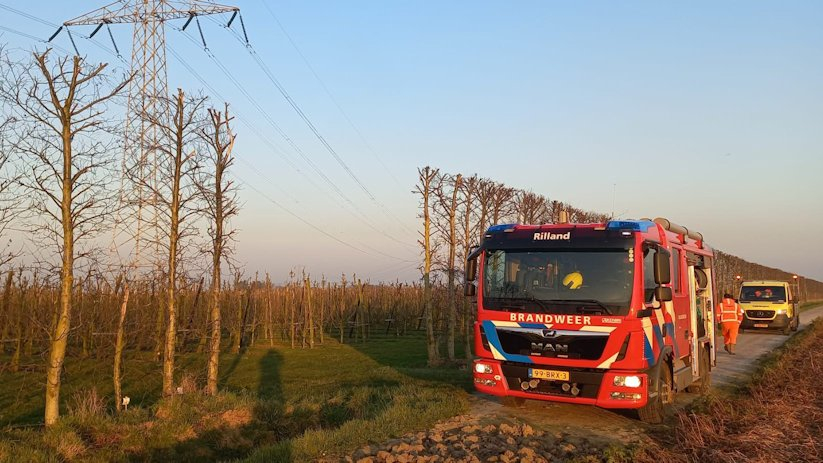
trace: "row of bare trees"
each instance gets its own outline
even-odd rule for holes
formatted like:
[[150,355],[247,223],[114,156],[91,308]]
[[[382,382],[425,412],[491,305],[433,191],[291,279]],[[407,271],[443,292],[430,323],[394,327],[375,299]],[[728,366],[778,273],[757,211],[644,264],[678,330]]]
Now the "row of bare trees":
[[[195,275],[182,275],[175,284],[178,321],[175,351],[209,354],[213,343],[214,293],[220,295],[216,303],[221,321],[220,352],[238,353],[260,341],[297,348],[310,348],[328,343],[357,343],[410,334],[423,330],[423,286],[418,283],[373,283],[342,274],[336,282],[321,276],[318,280],[305,273],[291,272],[285,281],[275,284],[269,275],[245,277],[238,271],[222,283],[218,291],[206,287],[206,279]],[[160,290],[166,280],[145,278],[129,281],[104,272],[91,272],[77,278],[75,282],[72,312],[73,335],[68,340],[67,355],[78,358],[106,359],[127,348],[155,355],[165,342],[165,326],[157,324],[155,307],[162,305],[168,294]],[[3,372],[38,369],[37,358],[49,348],[48,323],[44,322],[59,306],[60,280],[10,269],[3,273],[0,289],[0,337],[14,342],[3,343],[0,355],[9,355],[10,361],[2,365]],[[445,285],[437,284],[432,287],[432,305],[444,306],[448,300]],[[433,326],[437,332],[445,330],[445,320]],[[130,310],[123,312],[123,303],[127,303]]]
[[[461,174],[450,174],[428,166],[418,168],[418,181],[413,192],[419,197],[422,226],[420,244],[424,260],[421,268],[424,291],[437,279],[443,279],[447,296],[445,305],[438,306],[430,302],[427,295],[424,301],[424,317],[427,328],[428,359],[431,365],[442,363],[441,346],[445,343],[447,360],[454,360],[456,318],[460,316],[466,323],[471,324],[471,309],[463,298],[457,297],[466,259],[472,247],[479,244],[486,229],[491,225],[503,223],[523,223],[528,224],[555,223],[559,221],[561,211],[567,211],[570,223],[595,223],[609,220],[609,215],[577,209],[569,204],[528,191],[518,189],[475,175],[468,177]],[[735,292],[737,274],[745,279],[772,279],[794,281],[791,273],[747,261],[718,250],[716,263],[717,269],[716,278],[720,289]],[[823,299],[823,283],[808,279],[802,279],[804,296],[810,299]],[[469,324],[464,329],[467,355],[470,355],[471,329]],[[446,325],[446,332],[434,330],[434,325]]]
[[[220,267],[229,263],[233,233],[229,223],[238,212],[236,189],[227,174],[232,164],[234,139],[228,110],[205,109],[206,97],[188,96],[181,90],[169,98],[161,97],[168,111],[160,111],[161,116],[145,114],[147,130],[157,130],[159,143],[141,147],[135,160],[123,156],[123,133],[115,113],[130,76],[115,77],[107,71],[107,64],[91,65],[78,56],[52,58],[49,51],[33,54],[32,60],[15,60],[3,52],[0,80],[0,100],[3,109],[0,196],[0,229],[5,237],[16,229],[19,243],[6,247],[0,267],[7,274],[3,302],[3,345],[8,332],[15,331],[17,344],[10,369],[17,369],[23,344],[31,351],[44,330],[48,341],[46,372],[45,423],[50,426],[58,419],[61,378],[71,334],[80,331],[84,353],[88,350],[96,320],[104,311],[83,312],[84,304],[118,306],[114,370],[115,389],[119,391],[128,307],[143,299],[151,301],[147,310],[156,314],[156,328],[164,337],[155,344],[155,352],[163,357],[163,394],[173,394],[180,294],[177,285],[183,274],[186,261],[200,260],[205,247],[213,282],[221,282]],[[212,284],[212,310],[208,321],[211,331],[210,355],[215,359],[219,353],[220,321],[220,284]],[[209,360],[207,393],[216,393],[217,361]],[[18,259],[16,286],[13,265],[24,246],[38,250]],[[109,248],[119,253],[105,253],[105,232],[112,232]],[[20,294],[17,310],[13,311],[15,290]],[[205,230],[210,247],[197,237]],[[152,216],[151,231],[146,231],[146,216]],[[33,319],[30,315],[44,309],[43,318]],[[117,229],[129,239],[117,242]],[[150,292],[136,297],[136,287]],[[31,290],[38,297],[33,301],[26,296]],[[130,258],[114,257],[124,250]],[[75,274],[85,268],[86,278]]]

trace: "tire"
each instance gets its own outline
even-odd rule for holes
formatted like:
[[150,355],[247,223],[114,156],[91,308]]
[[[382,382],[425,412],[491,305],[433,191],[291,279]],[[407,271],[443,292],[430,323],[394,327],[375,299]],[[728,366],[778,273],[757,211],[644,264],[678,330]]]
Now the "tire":
[[500,402],[504,407],[515,408],[522,408],[525,404],[525,398],[519,397],[508,396],[500,397]]
[[799,329],[800,321],[800,315],[801,314],[797,313],[794,318],[794,323],[792,329],[792,331],[796,331]]
[[701,376],[699,380],[686,388],[686,391],[690,393],[700,393],[705,394],[709,392],[711,385],[711,374],[710,357],[708,352],[705,348],[700,350],[699,359],[699,371]]
[[672,388],[673,381],[671,371],[667,364],[663,363],[660,377],[657,383],[657,394],[655,398],[649,400],[647,404],[637,410],[639,418],[643,423],[656,424],[662,423],[664,419],[672,409],[672,406],[674,394]]
[[790,335],[790,333],[792,330],[792,324],[790,321],[782,330],[782,334],[786,336]]

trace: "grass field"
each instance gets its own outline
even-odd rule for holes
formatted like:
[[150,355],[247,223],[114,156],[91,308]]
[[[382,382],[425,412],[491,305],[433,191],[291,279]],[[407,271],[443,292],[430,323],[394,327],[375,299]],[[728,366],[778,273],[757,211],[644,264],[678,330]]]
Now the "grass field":
[[399,338],[383,337],[358,345],[341,345],[333,341],[312,350],[258,344],[240,355],[224,355],[221,359],[221,395],[206,397],[197,392],[204,382],[205,356],[187,353],[179,357],[178,369],[184,394],[160,400],[161,369],[148,353],[132,353],[126,360],[123,393],[131,398],[130,410],[117,416],[112,411],[111,359],[70,360],[67,364],[62,396],[63,416],[57,426],[44,431],[40,426],[43,410],[43,375],[41,359],[28,359],[26,372],[0,374],[0,425],[5,426],[0,437],[0,461],[137,461],[243,459],[258,461],[302,461],[352,450],[364,444],[385,440],[414,430],[425,429],[437,421],[464,411],[471,378],[467,371],[456,368],[427,368],[423,336],[414,335]]
[[799,310],[802,311],[815,307],[823,305],[823,300],[816,300],[814,301],[810,301],[802,302],[799,307]]

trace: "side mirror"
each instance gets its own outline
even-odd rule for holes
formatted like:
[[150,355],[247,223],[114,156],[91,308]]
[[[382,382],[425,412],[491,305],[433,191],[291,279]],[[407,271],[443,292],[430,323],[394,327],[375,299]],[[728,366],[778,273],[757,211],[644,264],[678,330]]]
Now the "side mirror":
[[790,303],[795,304],[799,303],[799,298],[795,297],[790,299]]
[[472,297],[476,295],[477,291],[477,289],[475,285],[469,282],[467,282],[464,286],[464,295],[467,297]]
[[669,287],[657,286],[654,293],[656,299],[661,302],[671,301],[673,298],[672,289]]
[[466,281],[469,282],[475,281],[477,276],[477,259],[473,258],[466,261],[465,273]]
[[[659,285],[671,283],[670,255],[668,251],[659,248],[655,254],[654,263],[654,277],[655,283]],[[658,300],[663,300],[658,297]],[[671,296],[670,298],[666,300],[671,300]]]

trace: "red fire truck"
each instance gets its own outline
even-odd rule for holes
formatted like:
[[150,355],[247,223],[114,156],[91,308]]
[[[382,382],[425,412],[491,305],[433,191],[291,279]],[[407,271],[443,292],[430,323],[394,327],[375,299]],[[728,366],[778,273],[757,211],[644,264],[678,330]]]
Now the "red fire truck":
[[497,225],[488,228],[481,245],[468,256],[466,270],[466,296],[476,296],[474,383],[478,391],[503,398],[504,403],[521,405],[528,399],[586,404],[615,409],[637,409],[641,421],[659,423],[679,390],[700,391],[709,387],[711,367],[715,364],[713,317],[715,294],[712,249],[704,243],[701,234],[661,218],[595,224]]

